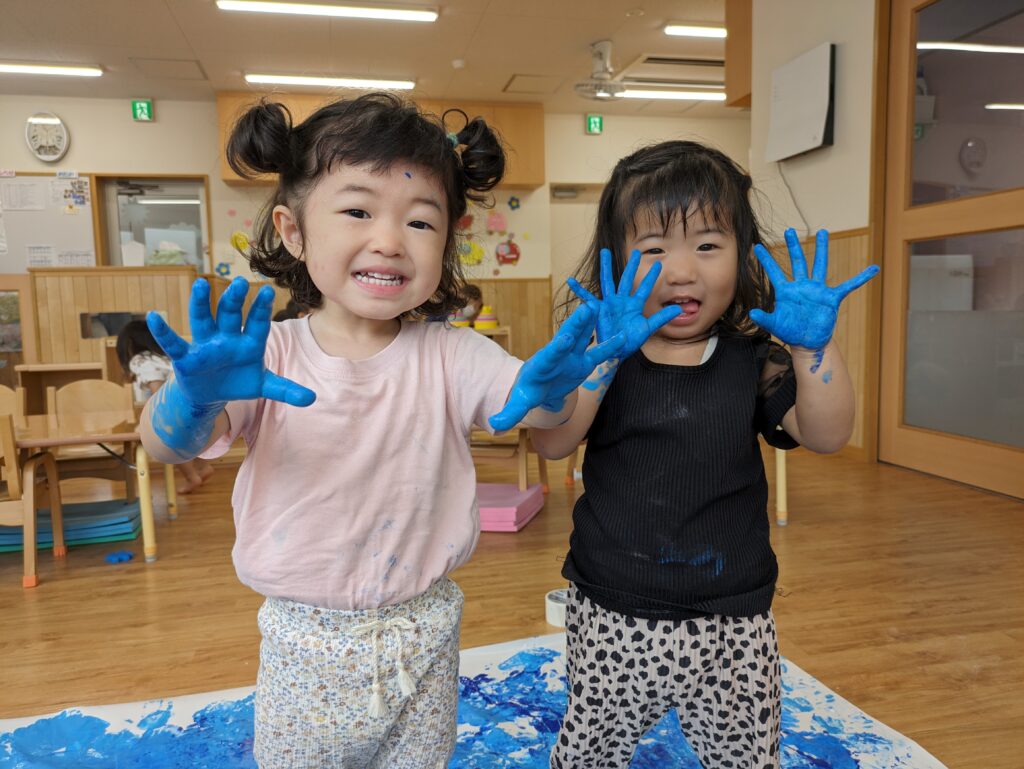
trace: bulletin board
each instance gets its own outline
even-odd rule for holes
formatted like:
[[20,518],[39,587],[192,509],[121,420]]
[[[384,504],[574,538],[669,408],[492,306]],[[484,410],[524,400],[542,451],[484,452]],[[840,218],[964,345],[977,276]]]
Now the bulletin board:
[[90,177],[84,176],[69,178],[48,174],[0,177],[0,273],[23,273],[30,267],[87,267],[96,265],[93,207],[93,188]]

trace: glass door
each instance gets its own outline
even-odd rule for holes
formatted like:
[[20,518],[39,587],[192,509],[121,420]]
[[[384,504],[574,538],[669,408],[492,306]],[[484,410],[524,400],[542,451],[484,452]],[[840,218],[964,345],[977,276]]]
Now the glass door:
[[892,0],[886,147],[885,244],[879,458],[885,461],[1024,498],[1024,151],[1024,0]]

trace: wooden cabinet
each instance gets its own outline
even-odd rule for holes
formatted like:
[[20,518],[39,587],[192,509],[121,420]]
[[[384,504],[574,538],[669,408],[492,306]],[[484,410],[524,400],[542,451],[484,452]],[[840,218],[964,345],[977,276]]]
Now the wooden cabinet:
[[[508,155],[506,174],[501,186],[509,188],[533,189],[545,184],[544,130],[543,105],[531,103],[500,103],[445,101],[420,98],[417,103],[423,111],[440,115],[449,109],[462,109],[469,118],[482,117],[498,132],[505,144]],[[266,176],[252,182],[242,179],[229,167],[224,150],[233,125],[245,109],[260,99],[260,94],[225,92],[217,95],[219,143],[221,150],[221,177],[225,182],[233,184],[256,184],[273,182],[273,176]],[[336,97],[323,94],[271,94],[271,98],[285,105],[291,112],[294,123],[301,122],[317,108]],[[449,127],[454,130],[461,128],[461,116],[451,114],[448,119]]]
[[751,104],[752,52],[752,0],[726,0],[725,15],[727,34],[725,45],[725,76],[726,106],[750,108]]

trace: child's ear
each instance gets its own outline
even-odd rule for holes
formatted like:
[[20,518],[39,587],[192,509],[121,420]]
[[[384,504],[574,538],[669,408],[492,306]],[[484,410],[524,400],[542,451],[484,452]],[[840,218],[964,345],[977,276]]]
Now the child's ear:
[[297,218],[289,207],[282,205],[278,205],[273,208],[272,217],[274,225],[281,239],[282,243],[292,256],[301,261],[303,255],[302,242],[302,237]]

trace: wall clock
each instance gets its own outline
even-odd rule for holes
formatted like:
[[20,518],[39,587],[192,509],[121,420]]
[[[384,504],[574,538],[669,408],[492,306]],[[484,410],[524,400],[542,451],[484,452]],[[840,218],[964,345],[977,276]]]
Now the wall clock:
[[66,125],[59,117],[51,113],[37,113],[26,119],[25,132],[25,137],[27,145],[35,157],[44,162],[50,163],[58,161],[66,154],[69,146],[69,135]]

